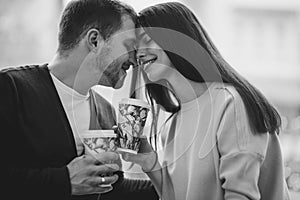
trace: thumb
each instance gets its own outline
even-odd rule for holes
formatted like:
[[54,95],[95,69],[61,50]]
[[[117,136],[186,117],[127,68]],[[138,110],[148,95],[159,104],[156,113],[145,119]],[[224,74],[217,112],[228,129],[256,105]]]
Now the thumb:
[[123,160],[128,161],[126,162],[131,162],[139,165],[143,165],[143,164],[145,160],[146,158],[147,160],[147,155],[143,154],[135,154],[124,152],[119,152],[121,155]]

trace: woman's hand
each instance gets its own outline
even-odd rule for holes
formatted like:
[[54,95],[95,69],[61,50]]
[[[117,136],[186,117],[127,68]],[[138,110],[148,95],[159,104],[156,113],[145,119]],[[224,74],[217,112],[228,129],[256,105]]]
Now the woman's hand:
[[[124,161],[131,162],[140,165],[143,171],[143,172],[147,173],[148,176],[151,180],[156,190],[160,197],[161,197],[162,191],[162,180],[163,180],[161,167],[158,161],[158,156],[157,154],[149,143],[146,137],[142,137],[141,140],[139,151],[137,154],[130,153],[122,151],[118,151],[121,155]],[[116,134],[120,134],[117,132],[119,131],[117,125],[112,128],[115,130]]]
[[[134,163],[140,165],[143,171],[147,173],[152,171],[155,167],[157,163],[158,159],[157,153],[154,151],[152,147],[149,143],[146,137],[141,137],[140,140],[140,146],[138,154],[130,153],[122,151],[117,151],[122,157],[125,161]],[[112,129],[114,130],[116,134],[121,134],[118,132],[122,131],[117,127],[119,126],[113,126]]]
[[128,153],[129,152],[118,151],[122,156],[123,160],[127,161],[128,162],[132,162],[141,166],[142,170],[146,173],[153,171],[157,163],[158,159],[157,158],[157,153],[153,150],[146,137],[143,138],[141,138],[141,142],[140,147],[138,154]]

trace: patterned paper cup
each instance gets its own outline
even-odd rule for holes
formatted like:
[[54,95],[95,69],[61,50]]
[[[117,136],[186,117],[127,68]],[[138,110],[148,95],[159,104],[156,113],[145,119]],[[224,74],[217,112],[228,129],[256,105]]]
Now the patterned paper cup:
[[140,137],[142,136],[144,128],[150,107],[148,103],[142,100],[129,98],[124,98],[119,102],[118,117],[118,126],[121,132],[119,133],[118,138],[119,146],[118,150],[133,153],[137,153],[139,149],[140,143]]
[[115,134],[113,130],[89,130],[81,134],[82,140],[85,147],[85,151],[88,151],[85,153],[89,153],[93,155],[97,154],[101,152],[111,151],[115,151],[117,148],[116,143],[116,139],[117,135]]

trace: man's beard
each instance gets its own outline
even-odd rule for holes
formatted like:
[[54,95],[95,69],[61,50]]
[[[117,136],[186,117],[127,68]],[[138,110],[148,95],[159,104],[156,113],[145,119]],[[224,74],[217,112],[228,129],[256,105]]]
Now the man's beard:
[[122,87],[126,74],[125,72],[124,76],[121,76],[120,78],[119,74],[122,73],[123,69],[120,67],[121,63],[119,60],[114,60],[106,69],[103,73],[100,79],[99,83],[102,85],[111,87],[115,89]]

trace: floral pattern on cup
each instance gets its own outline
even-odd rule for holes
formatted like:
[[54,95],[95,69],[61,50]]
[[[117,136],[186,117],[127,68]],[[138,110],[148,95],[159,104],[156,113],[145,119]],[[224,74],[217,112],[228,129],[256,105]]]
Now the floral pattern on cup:
[[136,153],[139,148],[140,142],[140,136],[142,135],[143,131],[146,121],[149,109],[141,106],[133,105],[125,103],[119,103],[119,107],[118,126],[120,131],[118,136],[120,148],[132,150]]
[[114,151],[117,149],[116,138],[114,137],[84,137],[83,140],[84,145],[88,148],[88,151],[95,154],[108,151]]

